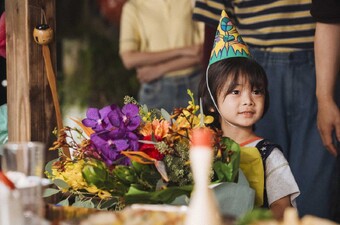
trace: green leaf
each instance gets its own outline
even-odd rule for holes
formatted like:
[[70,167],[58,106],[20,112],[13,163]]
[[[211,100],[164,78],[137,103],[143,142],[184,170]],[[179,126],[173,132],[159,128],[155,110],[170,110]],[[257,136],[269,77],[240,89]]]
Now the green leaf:
[[238,174],[238,168],[234,168],[233,164],[231,163],[227,164],[220,161],[216,161],[213,166],[215,172],[218,178],[218,182],[234,182]]
[[162,179],[159,179],[157,182],[156,186],[156,190],[160,190],[166,188],[168,184],[169,183],[165,183]]
[[44,191],[43,196],[44,198],[47,197],[51,196],[60,192],[60,190],[58,189],[50,188],[46,188]]
[[87,200],[85,201],[77,201],[73,204],[72,205],[72,206],[86,208],[95,208],[95,206],[93,202],[91,201],[93,200]]
[[163,118],[169,122],[171,122],[171,117],[169,113],[164,109],[162,107],[161,112],[161,114]]
[[145,171],[150,170],[150,169],[149,165],[142,164],[134,161],[132,161],[132,166],[136,172],[137,173],[142,173],[140,172]]
[[146,104],[145,104],[143,106],[142,104],[142,109],[146,114],[148,112],[148,108]]
[[69,189],[70,187],[64,180],[58,179],[54,179],[53,182],[54,184],[63,189]]
[[117,177],[120,181],[126,184],[128,184],[135,183],[137,180],[137,175],[133,167],[120,165],[119,166],[115,166],[117,167],[113,170],[113,172]]
[[220,182],[236,182],[238,177],[238,171],[240,163],[240,146],[236,142],[231,139],[227,137],[222,137],[221,142],[221,143],[224,147],[224,149],[222,153],[222,157],[219,161],[215,161],[213,165],[213,168],[218,178],[219,183]]
[[[150,165],[142,164],[136,162],[132,162],[132,165],[137,174],[137,175],[139,178],[139,183],[143,185],[144,185],[144,187],[148,189],[156,187],[158,180],[161,179],[161,176],[157,170],[154,165]],[[140,181],[142,180],[143,182]]]
[[110,198],[109,200],[105,200],[100,206],[100,209],[106,209],[110,208],[116,204],[117,204],[118,200],[117,198]]
[[108,180],[107,179],[104,185],[105,185],[105,190],[110,190],[110,193],[115,196],[122,196],[127,192],[130,185],[122,182],[116,177],[109,175]]
[[154,199],[161,199],[164,203],[168,203],[168,204],[172,202],[179,196],[186,195],[186,196],[190,196],[193,186],[191,185],[184,185],[186,186],[174,187],[169,187],[163,190],[155,192]]
[[257,221],[273,220],[274,218],[271,211],[269,209],[257,208],[250,211],[236,221],[236,225],[247,225],[255,223]]
[[190,196],[193,186],[191,185],[172,187],[167,188],[163,190],[151,192],[143,191],[138,189],[134,186],[132,185],[129,190],[129,191],[125,196],[125,203],[129,204],[138,203],[162,204],[169,204],[175,200],[178,196],[187,195],[185,196]]
[[58,160],[59,159],[55,159],[50,161],[45,165],[45,171],[50,175],[52,175],[52,164]]
[[92,184],[98,187],[98,188],[102,188],[103,187],[108,175],[107,169],[103,163],[97,160],[93,160],[94,164],[87,164],[83,167],[82,172],[82,174],[84,178],[88,184]]
[[162,177],[167,183],[169,180],[166,169],[165,163],[162,161],[156,161],[155,164],[154,164],[157,170]]
[[66,199],[65,199],[61,201],[58,203],[57,204],[57,205],[64,206],[69,206],[69,202],[68,198]]

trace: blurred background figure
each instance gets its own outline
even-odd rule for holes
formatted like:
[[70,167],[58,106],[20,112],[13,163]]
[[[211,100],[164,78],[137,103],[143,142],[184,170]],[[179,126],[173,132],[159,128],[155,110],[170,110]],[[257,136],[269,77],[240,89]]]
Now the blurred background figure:
[[[0,110],[0,146],[8,141],[7,115],[7,98],[6,85],[7,87],[6,78],[6,34],[4,5],[5,4],[1,3],[0,10],[0,68],[1,82],[0,86],[1,90],[0,97],[1,95]],[[2,153],[0,149],[0,151],[0,156]],[[0,169],[1,167],[1,161],[0,163]]]
[[6,34],[5,19],[5,15],[4,2],[3,0],[0,4],[0,105],[2,105],[7,102],[6,95],[7,97],[6,88],[7,85],[6,80]]
[[336,195],[332,198],[335,205],[332,210],[333,215],[335,215],[335,221],[340,222],[340,160],[339,156],[340,150],[340,112],[339,108],[340,104],[340,24],[340,1],[336,0],[313,0],[312,3],[311,14],[316,20],[316,29],[314,42],[315,48],[316,80],[316,93],[318,104],[318,128],[320,132],[322,140],[328,151],[335,156],[337,156],[337,173],[334,179],[336,186]]
[[318,125],[321,135],[323,141],[330,153],[336,156],[339,153],[336,148],[336,143],[332,138],[332,133],[335,132],[338,142],[340,139],[340,112],[336,102],[340,97],[340,95],[336,95],[335,92],[338,87],[339,78],[338,78],[340,66],[340,1],[330,0],[327,4],[318,0],[313,0],[313,3],[311,13],[316,20],[315,44],[316,74],[317,80],[316,93],[318,101]]
[[334,190],[335,168],[336,158],[326,151],[317,127],[317,100],[315,94],[316,86],[314,56],[314,42],[315,22],[310,14],[311,0],[270,0],[266,1],[244,0],[237,1],[233,0],[196,0],[196,4],[193,19],[205,22],[206,45],[212,44],[214,32],[218,23],[218,19],[222,9],[226,9],[244,40],[248,45],[253,58],[262,65],[268,75],[270,101],[269,108],[263,119],[258,122],[255,127],[256,134],[281,145],[302,194],[297,198],[297,206],[300,216],[310,214],[331,219],[332,201]]
[[203,38],[203,25],[193,21],[192,16],[194,1],[190,0],[182,0],[178,1],[170,0],[128,0],[123,7],[121,20],[119,50],[123,63],[127,69],[136,69],[137,77],[141,85],[139,93],[139,103],[146,104],[151,108],[164,108],[169,112],[175,107],[187,106],[189,98],[187,94],[187,89],[191,89],[196,97],[198,85],[202,72],[200,67]]
[[96,0],[98,7],[99,13],[100,11],[101,16],[103,16],[107,22],[111,23],[113,26],[118,27],[119,27],[120,24],[121,10],[124,4],[127,0]]

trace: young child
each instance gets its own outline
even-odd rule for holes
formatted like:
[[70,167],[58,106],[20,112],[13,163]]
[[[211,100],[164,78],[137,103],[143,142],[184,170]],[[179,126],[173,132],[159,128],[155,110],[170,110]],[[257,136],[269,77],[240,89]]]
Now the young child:
[[203,102],[203,109],[206,114],[211,115],[216,119],[213,126],[222,130],[224,135],[232,139],[242,146],[257,147],[261,154],[263,162],[265,178],[264,197],[264,207],[268,207],[272,210],[274,217],[281,220],[285,208],[292,206],[296,206],[295,199],[300,193],[287,161],[277,145],[271,144],[266,140],[257,136],[253,131],[253,126],[257,121],[261,119],[269,103],[269,97],[267,93],[267,80],[265,72],[261,66],[255,61],[250,56],[248,48],[224,11],[221,16],[220,23],[217,29],[214,45],[205,78],[201,81],[199,95]]

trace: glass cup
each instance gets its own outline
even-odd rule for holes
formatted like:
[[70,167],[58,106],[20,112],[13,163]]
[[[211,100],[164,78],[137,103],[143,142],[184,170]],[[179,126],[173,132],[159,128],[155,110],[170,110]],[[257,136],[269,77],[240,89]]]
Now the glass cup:
[[2,160],[2,170],[10,180],[14,183],[20,194],[20,199],[26,224],[32,224],[37,219],[43,217],[43,210],[44,206],[42,196],[42,185],[41,187],[42,180],[44,161],[45,144],[38,142],[8,142],[2,146],[3,153]]

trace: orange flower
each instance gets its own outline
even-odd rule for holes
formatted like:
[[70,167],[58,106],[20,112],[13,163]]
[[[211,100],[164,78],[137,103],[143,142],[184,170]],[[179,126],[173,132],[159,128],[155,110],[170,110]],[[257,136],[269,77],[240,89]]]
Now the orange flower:
[[143,136],[148,136],[153,134],[154,135],[163,138],[168,134],[169,128],[169,123],[168,121],[156,119],[151,122],[147,122],[143,127],[140,132]]

